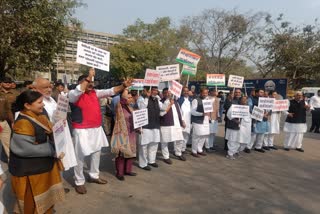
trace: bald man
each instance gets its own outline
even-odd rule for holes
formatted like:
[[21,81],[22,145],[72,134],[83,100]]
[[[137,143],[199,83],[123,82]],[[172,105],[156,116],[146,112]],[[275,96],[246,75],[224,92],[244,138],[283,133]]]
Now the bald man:
[[54,123],[53,118],[53,114],[57,107],[57,103],[56,102],[51,96],[52,92],[52,88],[51,83],[47,79],[39,77],[34,80],[33,85],[34,90],[35,90],[41,93],[44,97],[43,102],[45,105],[44,107],[47,114],[51,122]]

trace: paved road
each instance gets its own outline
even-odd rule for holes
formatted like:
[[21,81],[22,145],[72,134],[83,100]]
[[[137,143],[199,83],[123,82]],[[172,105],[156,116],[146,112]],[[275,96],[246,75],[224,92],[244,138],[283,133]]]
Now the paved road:
[[[217,140],[219,151],[197,159],[188,154],[186,163],[175,159],[172,165],[167,165],[161,159],[160,152],[158,162],[160,167],[149,172],[134,167],[134,171],[138,173],[138,177],[126,177],[125,181],[118,181],[114,176],[114,163],[109,153],[105,152],[101,157],[101,175],[109,180],[108,185],[87,184],[88,195],[78,195],[73,189],[66,195],[66,201],[55,206],[57,213],[115,213],[119,214],[134,213],[267,213],[281,214],[286,213],[320,213],[320,134],[306,133],[304,140],[305,153],[280,150],[267,152],[263,154],[256,152],[249,154],[243,154],[238,160],[229,160],[224,157],[223,144],[223,126],[220,124]],[[11,194],[10,185],[6,184],[2,192],[5,205],[10,212],[12,208],[13,201]],[[64,186],[72,187],[72,171],[64,174],[66,181]],[[282,148],[283,134],[275,138],[276,145]]]

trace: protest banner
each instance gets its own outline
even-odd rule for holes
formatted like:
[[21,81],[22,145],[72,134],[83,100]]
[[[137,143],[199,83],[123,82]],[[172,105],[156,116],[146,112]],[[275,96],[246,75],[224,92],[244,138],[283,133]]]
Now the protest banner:
[[228,81],[228,85],[226,86],[233,88],[241,88],[243,87],[244,77],[240,76],[233,75],[229,75]]
[[174,80],[173,79],[170,83],[169,91],[175,96],[179,98],[181,96],[181,92],[183,87],[180,83]]
[[259,108],[267,110],[272,110],[274,106],[275,98],[261,97],[259,97],[258,106]]
[[77,55],[76,62],[91,67],[106,71],[109,71],[110,59],[110,52],[104,50],[88,44],[78,41],[77,48]]
[[231,107],[231,117],[234,118],[244,118],[249,116],[250,115],[249,110],[249,106],[245,105],[234,105],[234,103]]
[[147,109],[143,109],[139,110],[133,111],[133,117],[134,129],[144,126],[148,124],[148,113]]
[[160,78],[160,73],[156,70],[150,69],[146,69],[144,81],[144,86],[157,86],[157,87],[159,86]]
[[59,120],[52,128],[53,132],[54,142],[57,157],[61,156],[59,155],[64,155],[64,156],[61,161],[62,161],[64,168],[65,171],[77,165],[77,161],[76,158],[73,144],[68,124],[65,120]]
[[223,74],[207,74],[207,79],[206,77],[207,82],[207,86],[225,86],[225,75]]
[[213,112],[213,104],[212,100],[202,100],[203,105],[204,113],[208,113]]
[[160,74],[160,80],[161,82],[174,80],[179,79],[180,79],[180,77],[179,64],[173,64],[175,65],[171,65],[157,66],[156,69]]
[[197,67],[197,65],[201,57],[201,56],[198,55],[185,49],[183,49],[181,48],[179,53],[177,57],[176,56],[176,61],[185,65],[192,67]]
[[69,100],[67,96],[62,96],[64,95],[59,94],[57,103],[57,107],[53,115],[54,121],[65,120],[67,118],[67,114],[69,106]]
[[273,109],[271,110],[276,112],[279,111],[287,111],[289,108],[289,100],[287,99],[283,100],[275,100]]
[[129,90],[143,90],[144,84],[144,79],[133,79],[132,85],[133,83],[133,85],[129,87]]
[[256,120],[258,121],[262,121],[263,119],[264,114],[264,110],[256,106],[254,106],[251,116],[251,118]]
[[183,65],[181,74],[186,75],[188,75],[195,76],[197,71],[197,67],[191,67],[187,65]]

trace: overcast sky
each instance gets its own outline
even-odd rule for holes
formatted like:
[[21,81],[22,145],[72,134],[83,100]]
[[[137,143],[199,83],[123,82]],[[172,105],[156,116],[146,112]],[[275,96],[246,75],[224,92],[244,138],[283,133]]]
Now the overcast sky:
[[84,23],[84,29],[87,29],[102,32],[116,34],[121,34],[123,29],[127,26],[134,23],[135,20],[139,18],[146,23],[152,23],[158,17],[170,16],[175,24],[179,25],[180,20],[185,17],[199,14],[205,9],[209,9],[213,8],[231,10],[235,8],[242,12],[252,12],[252,13],[260,11],[269,12],[273,17],[277,16],[281,13],[285,14],[285,19],[295,24],[312,24],[316,18],[320,17],[320,0],[187,0],[114,0],[84,0],[82,1],[88,5],[77,10],[76,16]]

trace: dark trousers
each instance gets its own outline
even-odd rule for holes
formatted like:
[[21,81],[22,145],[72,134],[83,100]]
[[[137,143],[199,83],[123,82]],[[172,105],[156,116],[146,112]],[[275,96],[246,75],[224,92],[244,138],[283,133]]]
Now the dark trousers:
[[115,160],[116,170],[117,176],[124,176],[125,173],[131,173],[132,171],[132,167],[134,160],[134,158],[125,158],[121,156],[118,156]]
[[319,132],[320,124],[320,108],[316,108],[311,112],[312,114],[312,124],[310,130],[311,131],[315,130],[315,132]]

